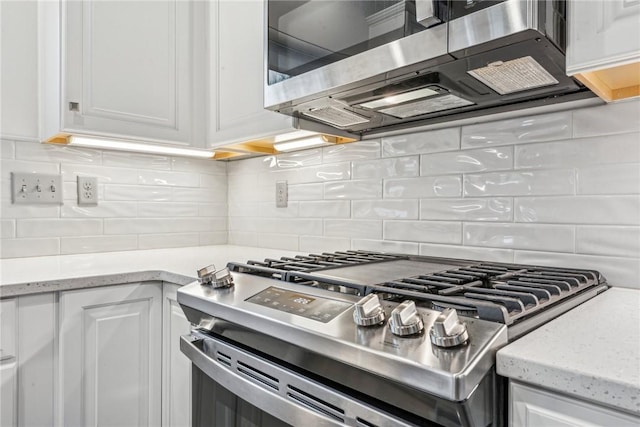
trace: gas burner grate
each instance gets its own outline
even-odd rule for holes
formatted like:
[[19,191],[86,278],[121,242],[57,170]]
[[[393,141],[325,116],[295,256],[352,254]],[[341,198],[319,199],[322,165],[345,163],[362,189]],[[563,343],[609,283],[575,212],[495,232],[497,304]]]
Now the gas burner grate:
[[301,277],[288,275],[291,273],[300,273],[316,271],[353,265],[361,265],[369,263],[380,262],[407,258],[404,256],[369,251],[353,250],[351,251],[325,252],[317,254],[301,255],[297,255],[294,257],[282,257],[277,259],[267,258],[262,261],[258,261],[250,260],[245,263],[231,262],[226,265],[230,271],[269,277],[279,280],[284,280],[299,283],[310,281]]

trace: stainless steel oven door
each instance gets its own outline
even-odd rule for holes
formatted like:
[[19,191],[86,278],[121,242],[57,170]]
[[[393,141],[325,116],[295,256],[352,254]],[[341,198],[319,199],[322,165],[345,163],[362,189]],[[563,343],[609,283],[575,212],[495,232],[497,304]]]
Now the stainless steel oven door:
[[223,427],[237,425],[250,427],[317,426],[402,427],[415,425],[348,395],[259,356],[210,336],[196,333],[181,337],[181,351],[192,361],[193,399],[193,426]]

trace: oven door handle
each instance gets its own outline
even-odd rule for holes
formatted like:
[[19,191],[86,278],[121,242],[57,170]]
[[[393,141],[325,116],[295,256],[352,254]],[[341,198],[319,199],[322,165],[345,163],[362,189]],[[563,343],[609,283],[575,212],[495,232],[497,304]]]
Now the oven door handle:
[[[346,395],[337,396],[335,392],[318,383],[309,385],[309,381],[298,374],[275,365],[237,348],[212,338],[197,334],[180,336],[180,349],[205,375],[237,396],[263,411],[293,426],[310,425],[322,427],[327,426],[356,426],[361,427],[376,426],[381,427],[399,426],[409,427],[413,425],[360,402],[356,401]],[[314,396],[326,397],[332,394],[335,401],[340,401],[344,406],[340,409]],[[204,352],[205,344],[207,349],[213,348],[216,354],[215,358]],[[252,366],[259,367],[254,371]]]

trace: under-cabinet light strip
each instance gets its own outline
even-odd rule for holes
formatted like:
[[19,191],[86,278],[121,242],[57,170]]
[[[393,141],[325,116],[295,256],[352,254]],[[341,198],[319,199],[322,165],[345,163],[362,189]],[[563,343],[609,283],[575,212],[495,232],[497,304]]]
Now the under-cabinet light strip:
[[69,145],[92,148],[119,150],[126,151],[153,154],[161,154],[177,156],[213,159],[215,154],[214,151],[156,145],[134,142],[89,137],[79,136],[71,136],[69,139]]

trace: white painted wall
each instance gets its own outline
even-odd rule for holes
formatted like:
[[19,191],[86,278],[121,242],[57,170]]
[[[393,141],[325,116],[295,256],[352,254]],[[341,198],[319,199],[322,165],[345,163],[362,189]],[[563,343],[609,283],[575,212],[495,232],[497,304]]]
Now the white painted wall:
[[[270,157],[231,162],[228,167],[229,221],[229,243],[310,252],[356,249],[366,249],[429,255],[599,269],[613,285],[638,287],[640,272],[640,100],[622,103],[367,141]],[[289,208],[275,208],[275,182],[279,180],[289,181]]]

